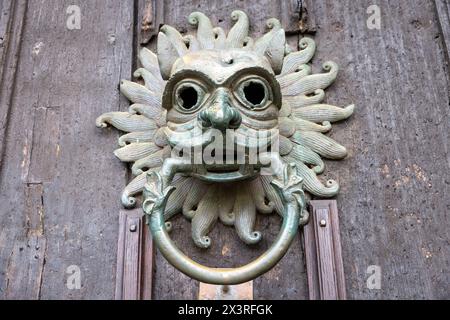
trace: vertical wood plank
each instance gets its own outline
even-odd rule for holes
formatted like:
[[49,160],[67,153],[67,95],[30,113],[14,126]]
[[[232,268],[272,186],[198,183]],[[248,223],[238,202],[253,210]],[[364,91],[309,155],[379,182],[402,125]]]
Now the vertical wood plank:
[[154,244],[152,240],[152,236],[150,231],[148,227],[145,223],[145,219],[144,218],[143,237],[143,262],[141,266],[142,270],[141,289],[141,300],[152,300],[153,296],[153,288],[154,264],[154,259],[155,251]]
[[116,300],[140,300],[140,295],[141,273],[142,249],[143,245],[142,240],[142,215],[139,210],[129,211],[121,210],[120,212],[117,260],[116,287],[115,293]]
[[320,300],[321,298],[319,274],[319,267],[318,263],[317,250],[315,238],[315,228],[309,226],[315,221],[312,215],[308,224],[308,225],[303,228],[303,248],[305,257],[305,261],[307,273],[307,277],[309,300]]
[[319,270],[318,268],[320,292],[322,300],[338,300],[338,293],[335,274],[334,269],[335,271],[334,261],[332,236],[330,224],[330,211],[326,208],[319,208],[315,210],[315,222],[316,226],[314,226],[316,239],[316,245]]
[[153,247],[153,243],[141,209],[140,208],[131,211],[123,210],[120,211],[118,243],[115,300],[152,300],[153,264],[154,254]]
[[127,221],[127,217],[126,212],[120,211],[119,218],[118,236],[117,255],[116,269],[115,290],[115,300],[123,300],[123,291],[124,283],[123,285],[124,273],[124,265],[125,243],[125,238]]
[[[0,144],[4,151],[0,168],[0,225],[6,227],[0,229],[0,299],[10,297],[26,299],[110,299],[114,297],[114,282],[116,253],[118,212],[121,207],[120,194],[127,180],[126,168],[113,156],[112,149],[117,143],[118,133],[112,129],[101,130],[95,127],[95,119],[103,113],[120,110],[128,106],[128,101],[117,91],[121,78],[130,79],[132,72],[133,48],[134,0],[118,1],[100,1],[40,0],[29,1],[1,1],[2,15],[9,2],[16,8],[10,14],[7,36],[3,41],[2,79],[0,85]],[[81,29],[69,29],[66,24],[70,16],[66,9],[71,5],[78,5],[81,13]],[[81,289],[72,289],[66,286],[68,266],[80,267]],[[39,230],[39,259],[35,259],[27,245],[33,241]],[[33,196],[29,188],[41,189],[41,196]],[[36,232],[29,232],[28,221],[36,226]],[[30,216],[29,206],[39,209]]]
[[346,300],[346,294],[343,265],[339,232],[339,222],[337,208],[335,200],[317,200],[311,202],[311,219],[308,225],[304,229],[304,245],[308,276],[308,286],[311,300]]
[[341,300],[347,299],[347,289],[345,281],[344,262],[342,254],[342,245],[340,233],[340,228],[339,215],[338,210],[337,201],[332,201],[329,204],[329,214],[331,221],[331,228],[332,238],[334,246],[333,248],[335,267],[335,277],[337,285],[338,295]]
[[124,262],[123,287],[123,300],[138,300],[140,297],[141,268],[142,248],[142,240],[141,236],[142,232],[142,217],[135,217],[127,215],[125,230]]

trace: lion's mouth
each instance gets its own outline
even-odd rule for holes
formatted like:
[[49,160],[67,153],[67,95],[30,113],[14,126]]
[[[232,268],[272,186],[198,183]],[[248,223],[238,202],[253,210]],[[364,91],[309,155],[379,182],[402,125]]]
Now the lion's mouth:
[[278,137],[277,132],[270,132],[260,138],[256,131],[251,134],[245,130],[242,131],[236,130],[233,135],[229,132],[225,135],[214,136],[212,130],[203,131],[200,135],[195,135],[192,131],[181,132],[177,132],[167,129],[166,131],[168,139],[172,148],[172,156],[182,158],[192,164],[192,170],[191,175],[200,179],[213,182],[229,182],[249,179],[259,174],[262,166],[260,159],[261,153],[270,153],[272,150],[272,140]]
[[229,182],[249,179],[259,173],[259,167],[254,165],[246,164],[225,164],[217,165],[219,164],[208,165],[204,164],[194,166],[192,174],[193,176],[206,181],[217,182]]

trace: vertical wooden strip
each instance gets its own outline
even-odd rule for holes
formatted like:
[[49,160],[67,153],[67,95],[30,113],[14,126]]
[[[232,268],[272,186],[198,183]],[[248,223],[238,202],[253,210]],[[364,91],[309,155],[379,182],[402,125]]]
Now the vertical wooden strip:
[[141,300],[152,300],[153,283],[154,263],[154,245],[152,239],[151,233],[145,222],[144,218],[143,235],[143,255],[142,264],[141,295]]
[[339,222],[338,210],[337,205],[337,201],[331,201],[329,204],[330,211],[331,225],[333,240],[334,247],[333,248],[335,267],[335,275],[337,283],[338,295],[341,300],[347,299],[346,294],[345,277],[344,270],[342,253],[342,249],[340,233]]
[[116,300],[150,300],[152,297],[152,290],[153,262],[153,244],[150,233],[145,223],[145,218],[142,214],[142,208],[131,211],[124,210],[120,211],[117,259],[116,289],[115,294]]
[[338,300],[338,293],[335,272],[333,248],[333,239],[331,230],[330,211],[326,208],[318,208],[315,213],[315,219],[314,223],[316,224],[314,227],[316,239],[318,244],[316,247],[317,252],[318,264],[319,269],[318,270],[320,290],[321,298],[325,300]]
[[120,213],[118,243],[117,261],[116,292],[115,297],[119,300],[138,300],[140,296],[140,272],[142,240],[141,234],[142,230],[142,215],[139,215],[138,212],[128,211],[122,210]]
[[118,300],[122,300],[123,283],[124,263],[123,264],[124,258],[125,236],[126,217],[126,213],[124,211],[120,211],[119,220],[119,228],[117,252],[116,276],[115,299]]
[[314,228],[310,225],[315,222],[312,214],[308,225],[305,226],[303,230],[304,248],[305,259],[306,265],[309,297],[310,300],[320,300],[319,278],[318,272],[316,272],[318,269],[317,252],[315,239]]
[[140,271],[142,248],[141,236],[142,228],[142,217],[127,216],[127,220],[125,234],[124,266],[123,283],[123,300],[140,300],[140,284],[141,278]]
[[311,300],[341,300],[346,299],[345,283],[339,231],[339,224],[336,200],[321,200],[319,201],[311,201],[311,220],[304,230],[304,239],[305,253],[308,277],[308,287]]

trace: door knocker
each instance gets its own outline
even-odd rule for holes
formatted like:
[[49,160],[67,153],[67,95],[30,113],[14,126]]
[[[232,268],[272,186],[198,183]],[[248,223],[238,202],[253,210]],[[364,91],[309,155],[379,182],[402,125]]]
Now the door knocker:
[[[331,129],[331,123],[346,119],[354,112],[353,104],[343,108],[321,103],[325,98],[324,90],[336,79],[338,68],[336,63],[329,61],[323,64],[324,73],[312,74],[311,60],[315,52],[315,42],[309,38],[302,38],[299,43],[300,51],[295,51],[286,43],[285,34],[278,19],[268,19],[267,24],[269,31],[259,39],[249,37],[249,19],[243,11],[234,11],[231,16],[235,23],[227,35],[222,28],[215,28],[208,17],[197,11],[189,16],[189,24],[197,27],[197,35],[183,35],[168,25],[162,27],[158,36],[156,55],[146,48],[142,49],[139,56],[142,65],[133,76],[143,79],[143,85],[124,80],[120,84],[121,92],[133,103],[127,112],[112,112],[104,114],[97,119],[97,126],[103,128],[109,124],[126,133],[118,139],[120,147],[114,154],[122,161],[132,163],[132,173],[136,176],[125,188],[122,195],[122,204],[129,209],[138,203],[136,196],[143,192],[142,205],[156,246],[169,262],[188,276],[206,283],[227,285],[242,283],[253,279],[268,271],[284,256],[299,228],[309,221],[306,206],[309,196],[332,197],[339,192],[339,184],[333,180],[322,183],[317,176],[325,170],[322,158],[341,159],[348,155],[345,148],[324,134]],[[182,253],[169,238],[170,218],[180,212],[191,221],[193,242],[201,248],[207,248],[212,244],[208,234],[218,220],[228,226],[233,226],[241,240],[249,245],[259,242],[263,234],[255,230],[256,213],[267,214],[276,211],[282,218],[281,230],[273,245],[260,257],[247,265],[233,269],[210,268],[196,263]]]

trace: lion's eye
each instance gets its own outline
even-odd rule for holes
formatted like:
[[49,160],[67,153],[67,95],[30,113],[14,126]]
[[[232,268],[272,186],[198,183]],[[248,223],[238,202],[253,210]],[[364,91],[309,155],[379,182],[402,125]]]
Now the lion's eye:
[[256,106],[262,104],[266,96],[266,92],[265,88],[261,83],[249,81],[243,88],[244,95],[247,101]]
[[194,111],[199,108],[204,100],[206,94],[204,89],[200,86],[194,83],[185,83],[178,86],[176,90],[176,94],[175,98],[177,105],[181,111],[189,112]]
[[267,84],[261,79],[251,79],[242,82],[238,88],[238,95],[246,106],[251,109],[260,109],[265,108],[269,99],[271,99],[270,90]]
[[183,108],[187,109],[191,109],[197,104],[198,100],[198,94],[196,90],[192,87],[185,87],[180,90],[179,95],[182,105]]

